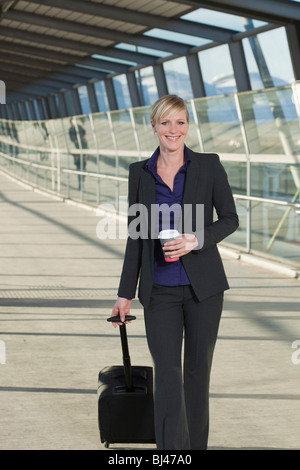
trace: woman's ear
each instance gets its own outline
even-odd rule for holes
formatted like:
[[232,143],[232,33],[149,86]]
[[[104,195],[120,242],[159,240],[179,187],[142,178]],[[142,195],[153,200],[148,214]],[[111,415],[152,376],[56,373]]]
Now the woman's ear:
[[155,123],[151,120],[151,125],[154,132],[155,134],[156,132],[156,127]]

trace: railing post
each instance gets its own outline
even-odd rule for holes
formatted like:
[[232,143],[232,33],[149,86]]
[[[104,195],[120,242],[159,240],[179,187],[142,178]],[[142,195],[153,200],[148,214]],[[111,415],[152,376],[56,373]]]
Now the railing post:
[[[244,122],[243,118],[240,103],[238,93],[234,93],[234,98],[238,116],[240,124],[241,132],[245,150],[246,158],[246,194],[249,198],[251,196],[251,168],[250,151]],[[247,201],[247,206],[246,239],[246,248],[249,253],[251,250],[251,233],[252,209],[251,200],[249,199]]]
[[[93,118],[93,114],[89,114],[89,119],[91,127],[93,137],[95,148],[97,152],[96,156],[97,168],[97,172],[100,173],[99,157],[99,153],[98,142],[95,129]],[[97,205],[101,204],[100,203],[100,180],[98,177],[97,181],[96,190],[96,195]]]
[[[112,122],[111,113],[107,112],[109,126],[111,133],[113,143],[115,151],[116,157],[116,164],[115,173],[116,177],[119,177],[119,156],[116,138],[115,135]],[[115,199],[115,203],[116,211],[119,212],[119,182],[117,179],[116,188]]]
[[200,149],[203,154],[204,151],[204,147],[203,140],[200,127],[197,113],[195,105],[193,98],[190,102],[192,109],[193,114],[196,127],[196,130],[198,138]]

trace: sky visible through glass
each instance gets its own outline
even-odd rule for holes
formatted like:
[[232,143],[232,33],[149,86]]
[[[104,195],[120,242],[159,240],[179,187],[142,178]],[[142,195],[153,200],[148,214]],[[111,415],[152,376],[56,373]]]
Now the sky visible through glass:
[[[224,44],[199,52],[199,60],[205,84],[207,95],[223,94],[236,92],[236,87],[228,45]],[[294,77],[286,34],[284,26],[255,35],[264,55],[274,86],[288,85],[294,81]],[[246,20],[242,17],[203,8],[200,8],[183,16],[182,19],[214,26],[239,32],[246,31]],[[183,64],[178,68],[179,59],[173,59],[165,63],[164,67],[170,92],[185,94],[186,99],[192,98],[188,69]],[[159,38],[164,40],[175,41],[194,47],[199,47],[210,44],[211,40],[156,28],[145,33],[145,36]],[[242,40],[252,90],[264,88],[257,65],[248,37]],[[149,96],[156,92],[152,68],[148,67],[144,73],[139,74],[139,85],[144,96]],[[151,49],[130,44],[121,43],[116,46],[118,48],[135,51],[162,58],[167,58],[173,55],[168,52]],[[120,106],[129,104],[129,94],[124,75],[114,77],[115,86],[120,95]],[[267,23],[253,19],[248,23],[248,27],[258,28],[267,24]],[[112,58],[108,60],[126,64],[127,62]],[[81,93],[83,101],[87,91],[82,87]],[[286,0],[299,3],[300,0]]]
[[[291,83],[294,79],[287,40],[284,28],[280,28],[257,35],[260,46],[267,61],[270,73],[274,79],[275,86]],[[239,16],[224,13],[203,8],[200,8],[181,17],[186,20],[229,29],[239,32],[245,31],[245,19]],[[206,67],[205,72],[206,81],[212,82],[216,79],[219,79],[222,73],[225,77],[233,73],[231,64],[222,47],[216,47],[211,50],[211,54],[218,65],[218,70],[216,74],[216,67]],[[243,44],[249,72],[252,76],[253,88],[260,88],[257,65],[254,58],[248,39],[244,39]],[[267,24],[267,23],[253,19],[251,27],[258,28]],[[180,40],[178,33],[166,32],[168,39]],[[155,36],[159,36],[159,30],[151,30],[146,34]],[[196,45],[194,36],[189,40]],[[210,42],[206,40],[202,40],[202,44]],[[201,46],[201,37],[199,43]]]

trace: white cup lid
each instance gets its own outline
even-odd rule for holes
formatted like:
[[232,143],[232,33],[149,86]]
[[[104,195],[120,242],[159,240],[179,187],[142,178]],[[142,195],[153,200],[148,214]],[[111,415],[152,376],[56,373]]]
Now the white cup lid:
[[167,230],[163,230],[159,232],[158,237],[158,238],[167,239],[177,237],[181,234],[176,230],[174,229],[169,229]]

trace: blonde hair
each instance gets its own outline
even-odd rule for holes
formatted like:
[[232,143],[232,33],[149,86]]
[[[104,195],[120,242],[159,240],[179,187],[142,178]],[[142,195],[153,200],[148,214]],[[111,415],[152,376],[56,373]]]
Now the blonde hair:
[[188,124],[190,120],[189,112],[186,105],[185,101],[181,98],[176,95],[165,95],[157,100],[154,104],[151,112],[150,117],[151,121],[155,124],[159,123],[163,118],[167,116],[171,116],[183,110],[186,112],[186,117]]

